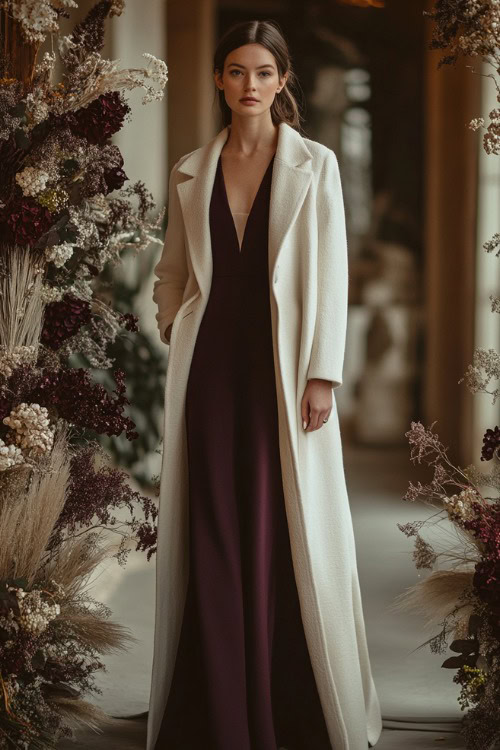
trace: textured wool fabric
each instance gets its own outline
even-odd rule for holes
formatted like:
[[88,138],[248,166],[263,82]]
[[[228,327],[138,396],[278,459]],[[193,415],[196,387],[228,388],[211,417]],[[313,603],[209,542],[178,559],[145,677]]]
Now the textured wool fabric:
[[[346,332],[348,273],[345,219],[339,166],[334,151],[319,143],[304,137],[287,124],[281,122],[273,169],[269,207],[268,276],[282,480],[292,558],[305,636],[330,739],[332,750],[364,750],[378,741],[382,728],[380,705],[371,672],[357,568],[355,542],[345,479],[340,430],[334,390],[341,385]],[[196,340],[210,294],[213,271],[209,217],[210,200],[220,154],[229,133],[227,126],[205,145],[182,157],[170,172],[169,218],[162,256],[155,269],[153,297],[158,306],[157,320],[161,338],[166,344],[165,329],[172,323],[165,389],[164,436],[159,505],[155,630],[147,750],[154,750],[172,680],[182,624],[189,576],[188,469],[185,418],[186,389]],[[333,406],[328,424],[308,434],[302,428],[300,404],[309,377],[323,378],[332,381]]]

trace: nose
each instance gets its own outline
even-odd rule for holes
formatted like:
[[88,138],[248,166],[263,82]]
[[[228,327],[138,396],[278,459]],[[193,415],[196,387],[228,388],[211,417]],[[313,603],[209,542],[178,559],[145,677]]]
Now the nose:
[[249,92],[251,89],[251,91],[255,91],[255,85],[253,84],[253,80],[250,74],[249,74],[245,87],[245,91]]

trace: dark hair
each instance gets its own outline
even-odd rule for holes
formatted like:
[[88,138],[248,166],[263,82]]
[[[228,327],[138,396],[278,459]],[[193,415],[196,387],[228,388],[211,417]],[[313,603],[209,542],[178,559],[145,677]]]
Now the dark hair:
[[[213,72],[223,73],[225,60],[228,54],[233,50],[246,44],[257,43],[262,45],[272,53],[277,65],[279,78],[288,72],[288,76],[285,86],[276,95],[271,108],[271,115],[273,124],[285,122],[300,131],[302,118],[297,101],[293,93],[294,89],[299,90],[298,81],[292,69],[291,57],[287,43],[277,22],[272,20],[251,20],[237,23],[230,27],[221,38],[214,53]],[[223,127],[231,124],[232,112],[225,99],[224,91],[216,87],[221,114]]]

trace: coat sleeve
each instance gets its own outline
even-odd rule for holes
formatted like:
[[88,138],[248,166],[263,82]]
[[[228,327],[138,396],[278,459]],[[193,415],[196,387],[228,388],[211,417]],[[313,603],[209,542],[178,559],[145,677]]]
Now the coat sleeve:
[[348,255],[345,216],[341,181],[337,157],[332,150],[328,149],[319,178],[317,193],[318,232],[317,303],[315,327],[311,355],[306,379],[319,378],[331,381],[333,389],[341,385],[346,337],[348,298]]
[[162,253],[159,261],[153,270],[158,279],[153,286],[153,299],[158,308],[156,318],[162,342],[169,344],[165,336],[165,330],[173,321],[181,305],[184,292],[188,277],[183,219],[176,185],[178,161],[172,168],[169,179],[168,198],[167,225]]

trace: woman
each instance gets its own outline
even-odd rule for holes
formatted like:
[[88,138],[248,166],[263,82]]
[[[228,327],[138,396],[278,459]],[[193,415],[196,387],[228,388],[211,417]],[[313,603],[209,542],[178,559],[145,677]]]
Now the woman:
[[381,731],[380,707],[372,678],[365,633],[334,389],[341,385],[347,314],[347,252],[341,183],[336,157],[330,149],[301,135],[289,54],[281,32],[274,22],[254,21],[236,25],[223,36],[215,52],[214,75],[225,126],[208,144],[182,157],[172,169],[169,186],[169,218],[163,253],[155,269],[154,297],[161,340],[170,346],[165,395],[164,439],[158,532],[156,622],[147,750],[332,750],[363,750],[377,741]]

